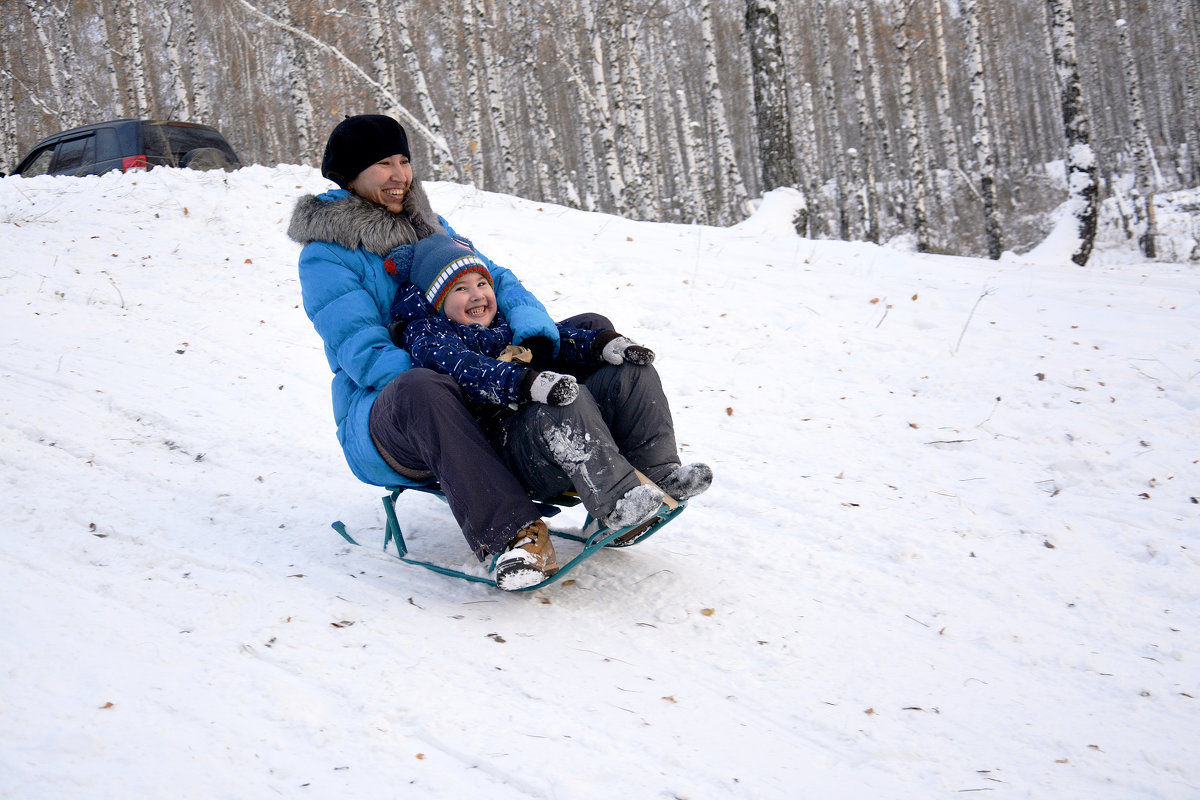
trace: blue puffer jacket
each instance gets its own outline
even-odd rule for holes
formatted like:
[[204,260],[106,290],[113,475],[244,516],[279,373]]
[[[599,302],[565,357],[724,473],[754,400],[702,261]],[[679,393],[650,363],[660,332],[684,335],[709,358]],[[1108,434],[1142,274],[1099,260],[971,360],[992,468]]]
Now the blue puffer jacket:
[[[387,253],[413,235],[413,226],[394,220],[395,216],[340,189],[309,197],[298,201],[288,232],[290,237],[304,244],[298,263],[304,308],[322,339],[329,366],[333,370],[332,395],[337,434],[352,472],[363,482],[378,486],[409,485],[413,483],[390,468],[376,450],[368,430],[371,405],[388,382],[413,366],[409,354],[392,343],[386,326],[397,286],[382,264]],[[520,307],[524,319],[536,319],[539,334],[555,327],[540,302],[522,286],[514,274],[480,255],[494,277],[498,305],[507,314]],[[429,225],[439,225],[450,234],[450,225],[432,213],[420,184],[415,180],[406,203],[422,210]]]

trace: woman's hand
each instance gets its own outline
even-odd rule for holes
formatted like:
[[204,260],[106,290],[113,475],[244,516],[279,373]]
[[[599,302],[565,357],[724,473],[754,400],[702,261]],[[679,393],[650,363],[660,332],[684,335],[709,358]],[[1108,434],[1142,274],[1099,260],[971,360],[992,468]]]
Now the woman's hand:
[[529,305],[520,305],[505,314],[513,333],[513,343],[519,345],[529,338],[542,337],[552,343],[552,354],[556,356],[559,348],[559,332],[557,326],[544,310]]

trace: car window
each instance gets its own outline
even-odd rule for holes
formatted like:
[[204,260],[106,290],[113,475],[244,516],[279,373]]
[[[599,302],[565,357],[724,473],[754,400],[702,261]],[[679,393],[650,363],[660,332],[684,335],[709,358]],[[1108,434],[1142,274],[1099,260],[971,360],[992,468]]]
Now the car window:
[[55,174],[72,174],[84,166],[89,165],[95,161],[95,140],[93,135],[89,135],[61,142],[56,146],[53,170]]
[[20,175],[24,177],[33,177],[48,174],[54,151],[52,146],[48,146],[39,151],[36,155],[24,168],[20,170]]
[[143,128],[144,147],[146,156],[166,159],[169,163],[177,165],[187,153],[200,148],[215,148],[225,153],[236,161],[236,156],[226,141],[219,134],[205,129],[174,125],[146,124]]

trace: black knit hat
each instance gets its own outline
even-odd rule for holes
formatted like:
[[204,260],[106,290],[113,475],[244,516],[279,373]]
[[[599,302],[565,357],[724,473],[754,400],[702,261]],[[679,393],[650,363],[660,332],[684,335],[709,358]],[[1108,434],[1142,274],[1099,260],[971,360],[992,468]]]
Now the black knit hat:
[[409,158],[410,154],[406,132],[398,122],[388,116],[378,115],[359,115],[346,118],[335,127],[326,144],[322,162],[322,175],[344,189],[367,167],[383,159],[399,154]]

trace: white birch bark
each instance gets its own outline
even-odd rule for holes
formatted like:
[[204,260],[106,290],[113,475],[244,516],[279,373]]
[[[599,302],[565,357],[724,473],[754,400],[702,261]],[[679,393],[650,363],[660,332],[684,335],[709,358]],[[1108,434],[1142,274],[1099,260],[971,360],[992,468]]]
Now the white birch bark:
[[977,177],[983,209],[985,242],[989,259],[998,260],[1002,254],[1002,244],[995,196],[996,162],[991,139],[991,126],[983,65],[981,15],[977,0],[964,0],[963,12],[966,26],[969,78],[972,99],[973,139]]
[[863,24],[856,7],[850,5],[848,9],[850,16],[849,43],[852,49],[853,57],[854,84],[856,103],[859,110],[859,136],[862,143],[861,152],[856,160],[856,186],[857,212],[863,226],[863,237],[868,241],[879,243],[877,203],[875,196],[875,182],[872,175],[870,108],[867,100],[865,82],[865,68],[859,31]]
[[742,218],[747,208],[748,194],[738,167],[729,128],[717,66],[715,32],[713,27],[712,0],[703,0],[701,10],[702,37],[704,42],[705,82],[718,167],[713,173],[721,190],[715,206],[719,211],[718,224],[726,224]]
[[[691,106],[685,89],[679,87],[668,100],[672,102],[672,108],[678,118],[678,131],[684,170],[681,176],[678,191],[684,196],[681,205],[684,210],[686,220],[694,223],[707,222],[709,217],[705,196],[707,177],[710,173],[706,150],[699,141],[700,123],[692,117]],[[675,47],[668,47],[670,73],[662,72],[681,79],[685,74],[679,49]],[[664,37],[668,42],[673,40],[670,20],[666,20],[664,26]],[[664,81],[669,89],[671,81]]]
[[52,44],[44,16],[50,9],[39,9],[36,0],[24,0],[34,26],[36,36],[46,60],[47,72],[51,85],[51,90],[58,117],[67,127],[74,127],[74,123],[69,118],[69,103],[67,102],[64,84],[65,80],[60,64],[58,48]]
[[792,135],[779,20],[775,0],[746,0],[746,31],[749,44],[759,162],[763,192],[779,187],[796,185],[795,146]]
[[130,105],[134,116],[141,117],[150,115],[151,96],[147,78],[147,71],[145,67],[145,46],[142,34],[139,10],[136,0],[119,0],[126,23],[126,34],[125,43],[127,49]]
[[875,43],[873,22],[869,14],[870,6],[862,26],[866,56],[866,75],[871,101],[872,115],[874,122],[872,142],[878,149],[883,197],[888,201],[887,207],[895,218],[904,226],[907,221],[907,210],[903,195],[899,190],[900,183],[888,119],[879,72],[876,65],[880,56]]
[[168,68],[169,96],[166,118],[174,120],[192,121],[194,117],[188,91],[184,81],[184,68],[175,28],[168,7],[164,4],[158,8],[162,27],[163,46]]
[[468,6],[463,9],[462,22],[466,59],[466,100],[468,108],[468,145],[471,183],[477,188],[484,189],[486,177],[486,163],[483,147],[483,124],[481,88],[479,76],[486,66],[480,63],[482,59],[479,52],[477,22],[472,8]]
[[104,71],[110,93],[109,104],[106,112],[107,116],[119,117],[124,116],[119,68],[114,56],[115,48],[119,46],[120,38],[115,29],[120,24],[113,20],[107,6],[107,0],[96,0],[96,11],[104,30],[106,38],[106,44],[103,50]]
[[479,23],[477,28],[485,77],[489,119],[498,145],[502,178],[502,190],[511,194],[517,193],[518,178],[509,129],[507,106],[502,88],[503,58],[498,58],[492,44],[492,31],[495,27],[490,17],[486,0],[474,0],[474,9]]
[[625,213],[625,180],[617,154],[617,143],[611,102],[609,94],[601,32],[597,29],[597,21],[589,0],[583,0],[581,7],[583,13],[585,29],[591,49],[590,59],[592,76],[591,89],[594,98],[595,114],[598,125],[597,133],[603,158],[604,170],[610,199],[617,214]]
[[[288,93],[295,127],[296,143],[294,152],[300,163],[319,164],[321,143],[314,132],[314,113],[309,95],[310,87],[308,55],[301,41],[284,29],[283,34],[284,56],[288,65],[286,70]],[[276,17],[282,22],[290,26],[292,22],[291,12],[287,0],[275,0],[273,10]]]
[[629,133],[628,146],[633,164],[632,202],[639,219],[653,220],[658,218],[660,210],[657,200],[662,194],[661,172],[656,168],[661,162],[656,143],[650,135],[649,105],[644,85],[639,54],[640,25],[634,16],[630,0],[620,0],[620,42],[625,64],[624,75],[624,105]]
[[910,195],[912,199],[912,225],[917,238],[917,252],[928,252],[931,248],[926,203],[926,161],[918,122],[916,93],[912,49],[908,34],[908,13],[911,8],[911,1],[896,0],[893,4],[893,40],[901,61],[901,99],[902,125],[907,147],[907,154],[910,170]]
[[384,25],[379,0],[360,0],[360,4],[364,12],[366,21],[367,45],[366,49],[370,56],[372,70],[377,84],[375,91],[375,103],[380,113],[396,118],[399,114],[394,107],[397,93],[394,73],[389,55],[392,49],[388,32]]
[[1066,168],[1067,172],[1068,198],[1077,222],[1078,244],[1071,260],[1081,266],[1086,265],[1091,253],[1096,233],[1097,215],[1096,159],[1090,143],[1090,121],[1086,113],[1076,54],[1074,12],[1072,0],[1048,0],[1054,61],[1060,85],[1062,113],[1067,150]]
[[[193,0],[182,0],[178,6],[183,21],[184,37],[184,50],[189,74],[191,78],[191,95],[194,118],[201,123],[213,125],[216,121],[210,93],[204,72],[206,61],[201,55],[199,38],[197,32]],[[311,105],[307,108],[311,123]]]
[[842,133],[832,66],[832,57],[827,13],[825,0],[815,0],[813,6],[817,17],[818,55],[822,80],[823,116],[827,122],[826,127],[830,137],[833,160],[835,201],[838,217],[838,234],[840,239],[849,239],[846,205],[846,194],[850,187],[847,177],[847,156]]
[[[944,18],[943,0],[931,0],[934,6],[934,34],[936,42],[938,77],[936,97],[936,107],[946,170],[951,176],[956,175],[960,167],[960,159],[951,101],[946,32]],[[947,190],[954,183],[950,180]]]
[[1132,129],[1130,147],[1133,155],[1135,174],[1135,184],[1143,204],[1142,210],[1145,220],[1145,229],[1139,243],[1143,253],[1149,259],[1157,258],[1157,225],[1154,202],[1156,188],[1151,161],[1151,148],[1147,133],[1140,78],[1129,38],[1127,20],[1117,19],[1116,24],[1123,63],[1125,68],[1127,99]]
[[1176,11],[1181,27],[1181,48],[1184,54],[1183,89],[1183,120],[1187,153],[1187,164],[1183,172],[1184,185],[1194,186],[1200,179],[1200,8],[1194,0],[1176,0]]

